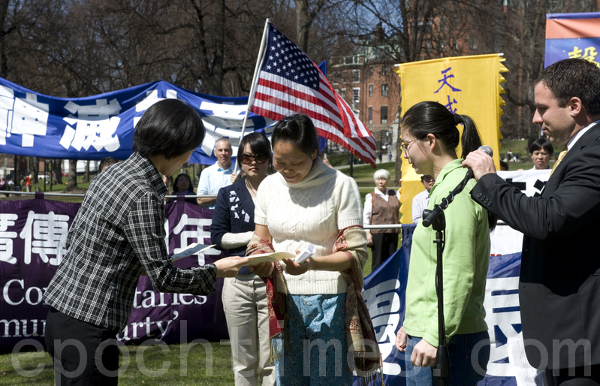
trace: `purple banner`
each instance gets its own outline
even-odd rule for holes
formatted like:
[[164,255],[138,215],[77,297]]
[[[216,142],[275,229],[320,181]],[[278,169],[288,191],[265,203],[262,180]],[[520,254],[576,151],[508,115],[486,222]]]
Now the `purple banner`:
[[[2,293],[0,304],[0,351],[10,351],[19,340],[33,338],[43,343],[48,306],[42,301],[42,296],[66,251],[66,236],[80,205],[43,199],[43,194],[38,194],[34,200],[10,201],[0,201],[0,286]],[[221,302],[222,279],[217,280],[217,290],[210,296],[162,293],[154,291],[148,277],[140,277],[131,315],[126,327],[118,336],[120,342],[126,344],[133,343],[138,344],[148,339],[158,339],[168,343],[177,343],[199,339],[214,341],[227,338],[227,328]],[[210,244],[209,229],[214,211],[186,203],[182,201],[165,205],[165,220],[166,241],[170,255],[193,243]],[[187,268],[211,263],[224,255],[214,249],[201,254],[184,258],[174,263],[178,267]]]

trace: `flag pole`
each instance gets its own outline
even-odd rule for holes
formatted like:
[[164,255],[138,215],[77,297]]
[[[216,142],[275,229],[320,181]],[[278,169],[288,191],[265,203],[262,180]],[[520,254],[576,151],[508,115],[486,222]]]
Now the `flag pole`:
[[[257,80],[257,76],[263,60],[264,56],[265,43],[267,38],[268,32],[269,19],[267,17],[265,24],[262,38],[254,73],[247,105],[242,127],[241,138],[243,138],[245,134],[246,125],[249,112],[253,99],[256,87]],[[236,156],[236,164],[233,172],[237,174],[239,164],[239,160]]]

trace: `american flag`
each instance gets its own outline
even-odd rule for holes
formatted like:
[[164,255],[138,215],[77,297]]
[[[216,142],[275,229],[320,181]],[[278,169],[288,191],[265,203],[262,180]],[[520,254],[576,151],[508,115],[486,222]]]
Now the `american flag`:
[[315,63],[301,50],[272,25],[269,23],[265,50],[262,59],[256,89],[250,111],[262,116],[279,121],[295,113],[301,113],[310,117],[317,128],[317,134],[341,145],[359,158],[375,167],[376,144],[372,134],[357,117],[350,107],[334,89]]

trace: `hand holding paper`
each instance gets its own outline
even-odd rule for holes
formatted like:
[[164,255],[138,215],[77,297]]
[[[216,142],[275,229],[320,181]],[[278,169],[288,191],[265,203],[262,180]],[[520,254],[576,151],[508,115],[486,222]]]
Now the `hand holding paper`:
[[248,258],[244,257],[234,256],[223,258],[214,262],[214,264],[217,268],[217,277],[232,277],[236,276],[240,268],[248,264]]

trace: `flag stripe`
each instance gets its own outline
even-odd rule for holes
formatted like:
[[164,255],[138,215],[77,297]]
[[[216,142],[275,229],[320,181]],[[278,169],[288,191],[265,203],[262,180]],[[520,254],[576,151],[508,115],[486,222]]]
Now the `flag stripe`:
[[[363,157],[375,157],[376,152],[374,139],[369,137],[370,141],[358,141],[358,139],[348,137],[336,128],[324,122],[316,120],[315,125],[317,128],[318,134],[337,143],[344,145],[338,141],[342,140],[347,146],[351,146],[357,150]],[[253,109],[256,114],[276,120],[280,120],[297,112],[296,110],[291,110],[281,106],[264,101],[255,101]]]
[[[265,77],[261,77],[259,81],[255,98],[264,100],[266,98],[275,97],[283,101],[293,99],[298,101],[296,104],[300,106],[305,105],[313,104],[315,109],[318,107],[328,111],[322,113],[332,116],[333,119],[337,118],[338,110],[338,106],[336,102],[335,96],[331,99],[327,98],[321,93],[315,94],[309,87],[297,86],[294,88],[288,87],[289,82],[275,75],[270,74],[266,74]],[[338,119],[337,122],[343,128],[343,122]]]
[[255,92],[252,101],[251,111],[262,116],[276,120],[280,120],[295,113],[303,113],[312,119],[320,135],[343,146],[361,159],[375,166],[376,150],[376,142],[371,133],[337,92],[319,69],[305,54],[274,27],[269,24],[266,48],[260,60],[261,66]]

